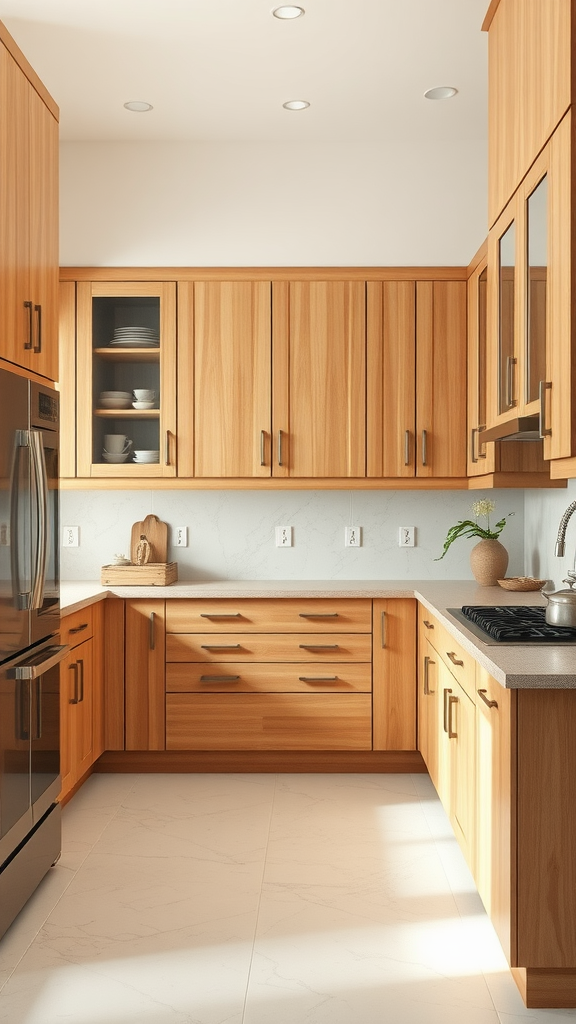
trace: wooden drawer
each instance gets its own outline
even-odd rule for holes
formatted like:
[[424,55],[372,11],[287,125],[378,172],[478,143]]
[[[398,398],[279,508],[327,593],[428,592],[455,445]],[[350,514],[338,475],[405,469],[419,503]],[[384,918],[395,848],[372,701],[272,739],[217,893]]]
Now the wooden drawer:
[[61,637],[61,643],[74,647],[88,639],[93,637],[93,606],[88,606],[70,614],[62,617],[60,629]]
[[371,666],[367,664],[338,664],[322,663],[321,669],[307,664],[250,664],[233,662],[222,665],[217,663],[208,667],[192,663],[168,663],[166,667],[166,691],[171,692],[346,692],[371,692]]
[[166,662],[236,662],[240,661],[263,662],[371,662],[371,634],[346,635],[334,634],[253,634],[230,633],[224,636],[211,634],[168,633],[166,637]]
[[166,605],[166,630],[172,633],[212,632],[255,633],[269,632],[274,633],[329,632],[370,632],[372,627],[372,602],[368,599],[281,599],[275,600],[259,599],[189,600],[167,600]]
[[465,650],[445,627],[438,625],[438,634],[435,638],[434,645],[439,654],[452,674],[458,681],[471,700],[475,701],[476,660]]
[[419,603],[418,608],[418,625],[419,637],[425,637],[436,649],[435,637],[439,635],[440,625],[438,621],[429,611],[425,606]]
[[371,699],[369,694],[240,694],[236,695],[169,693],[166,699],[166,749],[172,750],[371,750]]

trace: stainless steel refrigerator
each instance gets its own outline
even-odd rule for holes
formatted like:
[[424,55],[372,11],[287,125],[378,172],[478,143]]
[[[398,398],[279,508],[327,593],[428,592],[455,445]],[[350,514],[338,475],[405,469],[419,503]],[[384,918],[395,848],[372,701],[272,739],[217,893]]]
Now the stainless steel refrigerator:
[[57,391],[11,372],[0,370],[0,936],[4,933],[61,852],[60,808],[56,801],[60,788],[59,722],[59,665],[69,648],[59,644],[58,467],[59,404]]

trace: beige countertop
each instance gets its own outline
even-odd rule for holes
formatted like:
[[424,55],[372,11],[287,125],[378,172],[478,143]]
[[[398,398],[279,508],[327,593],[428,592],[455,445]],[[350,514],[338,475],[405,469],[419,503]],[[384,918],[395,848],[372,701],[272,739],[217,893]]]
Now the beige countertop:
[[340,597],[392,598],[413,597],[422,602],[497,681],[507,688],[576,688],[576,645],[560,646],[488,646],[449,616],[447,609],[467,604],[490,605],[544,605],[539,593],[516,593],[494,588],[481,587],[471,581],[400,581],[396,580],[342,581],[252,581],[223,580],[206,582],[184,582],[165,587],[104,587],[94,582],[66,582],[61,585],[62,614],[68,614],[110,595],[127,599],[221,598],[336,598]]

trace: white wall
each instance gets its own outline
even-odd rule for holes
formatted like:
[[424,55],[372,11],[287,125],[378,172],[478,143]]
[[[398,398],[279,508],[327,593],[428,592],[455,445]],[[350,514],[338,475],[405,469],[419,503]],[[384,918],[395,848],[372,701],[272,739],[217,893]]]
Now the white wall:
[[[71,491],[62,493],[63,526],[81,525],[79,549],[62,549],[62,575],[64,579],[98,579],[101,565],[111,561],[115,553],[128,553],[132,524],[153,512],[172,527],[189,526],[189,548],[171,548],[169,557],[178,561],[180,579],[472,579],[468,557],[474,541],[458,540],[441,562],[433,560],[441,554],[446,532],[457,520],[471,518],[470,503],[478,498],[478,492],[322,491],[199,491]],[[521,574],[523,565],[523,493],[515,491],[495,491],[498,515],[516,512],[500,538],[510,553],[509,575]],[[363,527],[363,546],[359,549],[344,548],[344,526],[355,525]],[[275,548],[274,526],[293,526],[294,546],[288,549]],[[415,525],[417,546],[412,549],[398,548],[398,527]]]
[[458,143],[324,144],[63,143],[61,149],[61,263],[65,265],[175,266],[344,265],[467,265],[487,233],[487,144],[482,140]]
[[565,557],[557,558],[554,553],[557,534],[561,517],[570,503],[576,499],[576,480],[571,480],[566,489],[551,490],[526,490],[525,495],[525,561],[526,573],[539,578],[554,580],[557,586],[563,587],[562,581],[568,569],[574,569],[576,552],[576,514],[569,522],[566,533]]

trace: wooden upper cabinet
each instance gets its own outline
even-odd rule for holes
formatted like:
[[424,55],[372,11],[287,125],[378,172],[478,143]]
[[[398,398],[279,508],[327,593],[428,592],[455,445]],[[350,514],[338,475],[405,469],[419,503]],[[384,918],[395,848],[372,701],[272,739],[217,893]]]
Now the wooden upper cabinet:
[[415,471],[416,374],[416,286],[414,281],[390,282],[368,282],[367,287],[368,356],[368,475],[379,477],[414,477]]
[[501,0],[489,25],[489,224],[493,225],[539,153],[568,109],[571,102],[571,0]]
[[180,450],[179,475],[203,477],[270,477],[271,471],[271,282],[231,281],[206,281],[179,284],[179,392]]
[[57,312],[58,262],[58,122],[6,47],[0,42],[0,266],[0,356],[53,380],[58,377]]
[[366,350],[365,283],[361,281],[281,281],[273,283],[273,424],[274,430],[273,475],[304,478],[333,478],[362,477],[366,476]]

